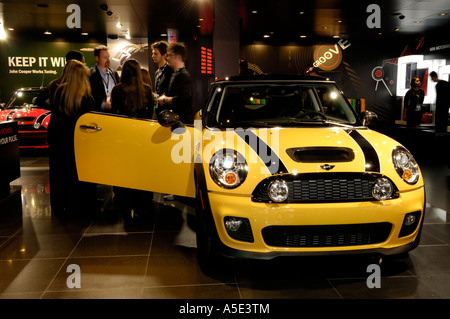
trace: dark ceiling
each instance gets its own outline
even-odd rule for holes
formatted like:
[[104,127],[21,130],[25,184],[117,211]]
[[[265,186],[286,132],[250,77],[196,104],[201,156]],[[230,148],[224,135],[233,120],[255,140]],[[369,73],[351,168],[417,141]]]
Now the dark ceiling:
[[[342,37],[358,37],[372,34],[395,35],[409,35],[441,29],[450,25],[450,2],[446,0],[423,1],[415,0],[320,0],[313,1],[291,0],[266,1],[262,0],[219,0],[223,1],[238,1],[242,39],[249,41],[315,41],[320,38],[337,36]],[[0,0],[0,21],[8,35],[19,35],[42,36],[45,31],[53,32],[49,37],[82,37],[81,33],[88,33],[87,37],[124,36],[129,33],[131,37],[155,38],[167,33],[167,29],[172,26],[179,30],[180,36],[197,36],[203,34],[212,34],[212,12],[213,0],[83,0],[79,1],[65,0]],[[68,29],[66,21],[71,12],[67,13],[67,7],[73,3],[79,4],[81,14],[81,29]],[[380,8],[381,28],[371,29],[367,27],[366,20],[372,12],[367,12],[368,4],[378,4]],[[118,29],[117,23],[122,24]]]

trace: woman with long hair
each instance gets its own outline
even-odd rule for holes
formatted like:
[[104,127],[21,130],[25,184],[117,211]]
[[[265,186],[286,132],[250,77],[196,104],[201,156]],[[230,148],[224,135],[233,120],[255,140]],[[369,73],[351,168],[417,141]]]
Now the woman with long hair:
[[[119,83],[112,89],[111,98],[111,111],[114,113],[135,117],[151,119],[152,117],[155,102],[151,86],[144,82],[140,65],[138,61],[134,59],[129,59],[124,63]],[[153,193],[144,191],[119,187],[114,187],[114,203],[122,214],[125,221],[127,222],[136,217],[149,219],[151,223],[153,220]]]
[[54,98],[54,107],[48,129],[49,147],[50,189],[52,210],[55,212],[66,212],[91,210],[95,208],[96,198],[95,185],[78,181],[75,159],[74,148],[74,132],[77,120],[81,115],[94,109],[94,101],[91,95],[91,90],[89,80],[90,72],[86,65],[81,62],[74,60],[70,60],[67,64],[60,84],[56,90]]
[[124,63],[119,83],[113,88],[111,96],[112,112],[135,117],[152,118],[154,103],[152,91],[152,87],[144,82],[140,65],[138,61],[134,59],[129,59]]

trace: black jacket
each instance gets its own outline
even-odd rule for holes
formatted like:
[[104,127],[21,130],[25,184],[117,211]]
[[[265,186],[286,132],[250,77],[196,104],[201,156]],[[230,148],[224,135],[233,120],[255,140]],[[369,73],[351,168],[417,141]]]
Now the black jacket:
[[187,70],[183,67],[173,73],[170,83],[168,91],[169,92],[165,95],[173,98],[173,105],[164,104],[159,112],[163,109],[172,109],[175,113],[179,114],[183,123],[190,124],[194,123],[193,122],[192,90],[191,78]]
[[155,88],[154,92],[156,93],[157,97],[162,95],[165,94],[167,95],[171,77],[173,73],[173,69],[167,64],[163,67],[157,69],[155,73]]
[[[103,102],[106,98],[106,94],[103,81],[97,65],[90,68],[91,73],[90,80],[91,89],[93,98],[94,98],[95,102],[94,110],[101,111],[101,106]],[[115,84],[119,83],[119,76],[117,72],[110,69],[109,70],[114,78]]]

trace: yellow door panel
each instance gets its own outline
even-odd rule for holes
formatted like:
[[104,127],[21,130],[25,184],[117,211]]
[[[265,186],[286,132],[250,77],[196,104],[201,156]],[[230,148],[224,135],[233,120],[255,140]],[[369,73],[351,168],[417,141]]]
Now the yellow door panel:
[[172,133],[171,129],[159,125],[157,121],[131,118],[109,114],[97,113],[86,113],[78,120],[75,130],[75,154],[79,179],[87,182],[131,188],[190,197],[195,197],[195,190],[193,158],[193,127],[187,127],[183,134]]

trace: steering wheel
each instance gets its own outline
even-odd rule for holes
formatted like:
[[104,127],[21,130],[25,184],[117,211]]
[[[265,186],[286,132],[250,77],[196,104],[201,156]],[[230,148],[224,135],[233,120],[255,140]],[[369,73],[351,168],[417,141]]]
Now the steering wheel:
[[319,116],[325,120],[327,120],[327,116],[324,114],[320,112],[314,111],[308,111],[304,112],[299,112],[295,117],[300,119],[308,116],[311,120],[314,116]]

